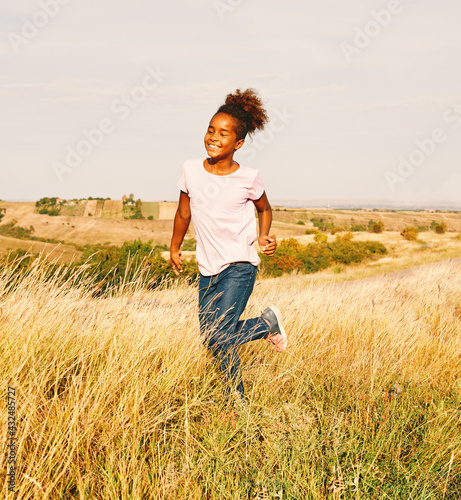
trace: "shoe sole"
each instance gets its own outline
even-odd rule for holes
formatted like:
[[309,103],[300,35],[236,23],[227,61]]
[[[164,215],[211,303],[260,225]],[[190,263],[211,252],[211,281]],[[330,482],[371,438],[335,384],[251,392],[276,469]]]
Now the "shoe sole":
[[278,352],[282,352],[286,349],[287,341],[287,335],[284,329],[283,322],[283,318],[281,313],[277,306],[273,305],[269,306],[269,307],[274,313],[277,319],[278,324],[280,329],[280,332],[282,336],[283,342],[284,347],[282,349],[278,349],[274,344],[274,346]]

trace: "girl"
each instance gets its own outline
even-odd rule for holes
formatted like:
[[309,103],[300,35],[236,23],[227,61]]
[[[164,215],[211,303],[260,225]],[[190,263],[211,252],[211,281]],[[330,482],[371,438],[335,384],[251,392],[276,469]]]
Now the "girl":
[[233,94],[228,94],[224,104],[219,108],[210,121],[204,140],[208,157],[186,161],[183,166],[178,184],[180,191],[179,205],[174,220],[174,227],[170,250],[171,267],[177,276],[182,270],[183,259],[180,247],[192,218],[197,243],[196,256],[200,272],[199,289],[199,322],[203,342],[220,364],[225,377],[227,396],[232,390],[237,398],[236,404],[245,406],[244,389],[241,377],[239,357],[236,350],[238,346],[253,340],[264,339],[273,344],[277,351],[286,350],[287,338],[283,325],[281,312],[272,304],[259,317],[241,321],[239,319],[252,292],[260,259],[253,244],[256,239],[256,221],[253,204],[257,209],[259,224],[259,246],[262,252],[269,256],[274,255],[277,244],[269,235],[272,218],[272,211],[261,179],[257,170],[239,164],[233,159],[234,153],[244,145],[246,135],[263,129],[268,119],[259,97],[253,89],[248,89],[241,93],[239,89]]

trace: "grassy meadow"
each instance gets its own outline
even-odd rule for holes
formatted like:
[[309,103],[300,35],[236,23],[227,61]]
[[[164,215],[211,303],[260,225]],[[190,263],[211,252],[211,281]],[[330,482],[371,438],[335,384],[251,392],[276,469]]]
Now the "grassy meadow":
[[[224,400],[219,372],[198,337],[197,287],[179,282],[146,293],[141,282],[124,283],[113,298],[92,297],[91,284],[83,282],[77,273],[64,283],[58,277],[46,280],[45,269],[37,260],[22,281],[12,282],[13,267],[3,267],[0,276],[0,375],[5,394],[9,385],[16,390],[17,459],[16,493],[7,492],[7,453],[1,454],[1,498],[121,500],[154,499],[284,499],[461,499],[461,263],[457,260],[430,264],[402,274],[357,279],[408,266],[404,255],[418,254],[418,243],[411,242],[405,252],[401,247],[376,269],[380,262],[327,270],[311,275],[292,275],[258,280],[244,317],[257,316],[268,305],[275,302],[284,314],[289,340],[287,351],[278,354],[264,339],[239,347],[250,411],[233,419]],[[7,450],[7,415],[2,411],[1,431],[3,450]]]

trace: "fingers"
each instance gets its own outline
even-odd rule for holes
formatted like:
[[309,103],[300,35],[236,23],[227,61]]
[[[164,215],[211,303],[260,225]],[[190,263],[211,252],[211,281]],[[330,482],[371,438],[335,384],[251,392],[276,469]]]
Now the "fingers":
[[274,256],[277,245],[275,238],[272,238],[268,236],[264,237],[264,238],[267,243],[265,246],[261,247],[262,252],[267,255],[271,257]]
[[177,267],[177,266],[173,264],[171,267],[173,271],[173,273],[177,276],[179,276],[179,273],[182,273],[183,271],[182,267]]
[[178,274],[183,272],[182,265],[183,259],[181,258],[176,260],[171,260],[170,263],[171,268],[176,276],[178,276],[180,275]]
[[183,272],[182,266],[184,259],[182,255],[182,253],[179,249],[179,251],[171,251],[170,256],[170,266],[173,272],[176,276],[180,276],[178,274]]
[[183,263],[176,262],[178,263],[172,262],[171,265],[171,267],[173,271],[176,275],[179,275],[179,272],[183,272],[182,266],[181,264]]

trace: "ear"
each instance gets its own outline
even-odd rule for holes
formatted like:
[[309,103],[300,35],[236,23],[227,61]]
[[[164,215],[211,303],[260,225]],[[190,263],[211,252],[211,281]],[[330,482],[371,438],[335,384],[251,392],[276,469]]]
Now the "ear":
[[240,140],[236,142],[234,149],[236,151],[242,147],[245,141],[244,139],[240,139]]

